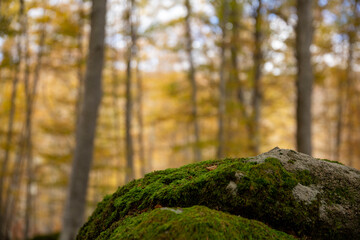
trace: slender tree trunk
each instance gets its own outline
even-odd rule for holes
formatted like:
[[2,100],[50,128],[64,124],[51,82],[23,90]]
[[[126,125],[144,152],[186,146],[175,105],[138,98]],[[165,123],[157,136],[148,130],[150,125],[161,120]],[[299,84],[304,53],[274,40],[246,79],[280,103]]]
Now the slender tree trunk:
[[136,48],[136,35],[134,22],[133,22],[135,6],[135,0],[128,0],[130,5],[128,11],[128,26],[131,39],[130,46],[128,49],[127,57],[126,80],[126,111],[125,115],[126,133],[126,158],[127,162],[126,173],[125,181],[126,183],[134,179],[134,163],[133,150],[132,127],[132,111],[133,105],[131,89],[132,89],[132,61],[135,54]]
[[258,0],[258,4],[256,8],[255,15],[255,30],[254,35],[255,49],[253,57],[254,67],[254,78],[253,97],[252,101],[253,115],[253,130],[252,150],[256,155],[259,154],[260,142],[260,129],[261,107],[261,101],[262,97],[261,88],[262,64],[263,59],[262,50],[262,33],[261,29],[262,21],[262,17],[261,13],[262,7],[262,0]]
[[30,220],[32,213],[32,197],[31,188],[34,178],[33,167],[32,136],[32,116],[33,116],[32,112],[33,112],[31,100],[30,101],[28,97],[27,99],[28,103],[26,114],[26,147],[25,151],[26,167],[26,188],[25,217],[24,222],[25,220],[24,235],[24,239],[29,239],[29,234],[31,226],[30,225]]
[[[114,135],[115,145],[113,149],[114,149],[114,158],[115,164],[118,168],[117,169],[116,176],[117,180],[116,182],[121,185],[123,183],[122,182],[119,175],[121,167],[121,162],[118,160],[121,159],[120,153],[120,149],[122,148],[120,133],[120,128],[119,123],[121,119],[120,120],[120,115],[118,109],[118,104],[119,84],[119,80],[117,71],[115,65],[115,63],[113,63],[111,68],[112,82],[112,97],[113,103],[112,101],[113,109],[113,122],[114,132],[113,130]],[[116,50],[114,48],[114,52],[113,61],[115,62],[118,54]]]
[[[345,79],[340,78],[338,79],[337,94],[337,112],[336,116],[337,116],[336,128],[335,149],[335,160],[339,160],[342,155],[341,153],[343,136],[344,126],[344,120],[343,116],[344,116],[345,95],[345,87],[346,83]],[[344,55],[344,60],[347,59],[347,55],[346,58]]]
[[[0,224],[1,228],[0,239],[6,239],[7,237],[7,229],[4,228],[6,219],[6,208],[4,208],[5,200],[8,196],[5,194],[6,186],[4,186],[4,180],[7,179],[6,173],[8,172],[8,165],[10,157],[10,148],[12,140],[13,130],[14,115],[16,107],[15,105],[17,88],[18,78],[18,73],[19,68],[15,66],[15,75],[12,86],[11,101],[10,111],[8,123],[8,131],[6,137],[6,143],[3,163],[2,164],[2,168],[0,178]],[[10,186],[6,187],[10,188]]]
[[16,107],[17,86],[19,81],[19,74],[21,62],[21,52],[20,39],[17,44],[17,48],[18,60],[15,64],[14,73],[14,78],[12,84],[11,94],[10,101],[10,110],[7,129],[6,142],[3,162],[2,163],[2,167],[0,175],[0,227],[0,239],[5,239],[7,234],[6,233],[7,229],[4,229],[6,216],[5,213],[6,212],[4,207],[5,200],[8,196],[5,195],[6,186],[4,186],[4,181],[7,177],[5,176],[8,171],[8,167],[10,158],[10,149],[12,141],[13,135],[13,130],[14,118]]
[[[27,30],[28,26],[27,16],[24,12],[25,8],[25,4],[24,0],[20,0],[20,12],[22,12],[22,34],[24,42],[22,43],[25,47],[24,52],[24,90],[26,110],[25,116],[25,120],[21,136],[19,142],[19,148],[15,160],[14,166],[16,166],[12,175],[10,186],[8,189],[7,197],[5,205],[6,209],[6,228],[10,228],[14,217],[16,204],[18,200],[18,196],[16,196],[16,190],[20,188],[22,173],[25,169],[28,180],[26,187],[26,206],[24,223],[25,221],[24,235],[24,239],[28,238],[30,209],[29,207],[31,202],[30,191],[28,187],[32,177],[31,170],[32,163],[31,141],[31,133],[32,103],[33,97],[30,81],[30,63],[29,42],[29,38]],[[37,83],[32,86],[36,89]]]
[[240,26],[239,22],[241,18],[241,12],[239,8],[239,4],[237,0],[231,0],[231,4],[230,21],[232,24],[232,32],[230,48],[231,58],[231,65],[230,78],[232,82],[231,88],[235,87],[235,93],[236,101],[238,102],[241,115],[241,121],[245,122],[245,127],[247,132],[249,144],[250,146],[250,150],[252,150],[252,143],[253,131],[251,115],[248,113],[246,103],[244,97],[244,87],[239,77],[239,73],[238,54],[240,47],[240,43],[239,34]]
[[[22,156],[24,159],[25,168],[26,184],[25,214],[24,223],[24,239],[28,239],[30,224],[29,219],[30,221],[31,209],[31,191],[30,187],[33,179],[32,172],[32,135],[31,137],[32,128],[31,130],[32,124],[32,91],[30,79],[30,61],[29,40],[29,36],[27,31],[28,23],[26,15],[25,18],[26,23],[24,28],[26,29],[24,33],[25,43],[25,66],[24,85],[26,104],[25,123],[24,132],[25,130],[24,141],[24,151]],[[24,6],[24,1],[22,1],[22,5]]]
[[360,5],[359,0],[355,0],[352,4],[352,12],[353,17],[350,22],[349,27],[347,31],[348,43],[347,66],[346,73],[346,88],[347,126],[347,157],[349,166],[354,167],[354,159],[357,145],[355,140],[356,138],[354,133],[356,126],[356,115],[357,109],[355,95],[356,97],[356,88],[354,72],[354,68],[355,54],[354,55],[356,41],[359,30],[360,23],[359,18],[360,11],[359,10]]
[[56,214],[55,204],[54,203],[56,199],[54,196],[56,196],[54,189],[53,188],[49,190],[49,194],[47,206],[48,217],[48,221],[46,227],[47,232],[53,232],[56,230],[54,230]]
[[312,11],[312,0],[297,0],[297,8],[298,22],[296,28],[296,47],[297,69],[298,69],[297,76],[297,147],[298,151],[311,155],[312,153],[312,110],[312,95],[313,75],[312,71],[310,47],[312,42],[313,33],[312,20],[313,22]]
[[139,59],[138,57],[136,68],[137,88],[137,107],[138,105],[137,117],[139,128],[138,140],[139,150],[139,158],[141,166],[141,175],[144,176],[146,172],[145,160],[144,139],[144,133],[143,112],[143,82],[139,66]]
[[81,110],[80,110],[82,98],[83,98],[84,90],[84,75],[83,62],[84,58],[83,47],[83,37],[84,19],[84,15],[83,2],[79,0],[79,14],[78,12],[79,17],[78,21],[79,25],[79,31],[77,37],[77,46],[78,50],[77,63],[77,69],[78,89],[75,110],[75,128],[76,130],[78,123],[79,125],[79,117]]
[[148,141],[147,156],[147,160],[146,164],[147,172],[151,172],[153,169],[153,159],[156,140],[156,127],[155,123],[152,123],[150,127],[150,129],[148,137]]
[[[331,84],[329,83],[331,82],[328,82],[324,84],[325,89],[324,90],[324,108],[322,112],[324,116],[322,123],[326,126],[329,122],[332,122],[333,115],[333,111],[328,111],[329,108],[330,110],[333,106],[332,98],[331,94],[333,89]],[[334,159],[335,152],[334,149],[334,129],[331,127],[327,127],[326,131],[325,129],[326,134],[326,138],[324,141],[325,145],[326,145],[328,150],[326,158],[329,159]]]
[[191,22],[192,6],[191,8],[190,0],[185,0],[185,5],[187,12],[185,19],[186,44],[186,49],[189,66],[188,74],[188,78],[191,84],[191,119],[193,124],[194,136],[195,140],[194,149],[194,161],[201,161],[201,149],[199,145],[200,139],[199,126],[198,119],[197,94],[196,73],[194,63],[193,54],[193,50],[192,43],[193,45]]
[[344,99],[343,101],[344,95],[344,83],[343,79],[339,79],[337,99],[337,116],[336,131],[335,150],[335,160],[339,161],[340,159],[341,148],[343,127],[343,109]]
[[36,98],[38,83],[40,79],[40,76],[42,64],[43,50],[45,42],[45,25],[43,24],[41,31],[40,39],[39,44],[39,49],[37,54],[36,63],[37,63],[34,72],[34,76],[32,85],[27,97],[27,104],[28,102],[27,109],[26,118],[27,140],[26,158],[27,160],[27,179],[28,177],[26,192],[26,202],[25,221],[25,225],[24,238],[27,239],[29,238],[30,226],[31,215],[33,214],[32,209],[33,203],[33,199],[31,189],[35,177],[33,169],[33,143],[32,139],[33,117],[33,112]]
[[[358,34],[360,30],[360,0],[355,0],[354,7],[353,6],[354,16],[354,35],[356,36],[357,32]],[[352,91],[354,91],[354,100],[355,102],[354,107],[355,105],[354,114],[354,125],[359,124],[360,117],[359,105],[360,101],[359,94],[359,90],[356,90],[356,88]],[[360,141],[359,140],[357,137],[353,146],[353,150],[355,154],[358,153],[357,157],[358,155],[359,157],[359,151],[356,146],[358,146]],[[353,167],[356,167],[356,164],[360,164],[360,161],[358,157],[353,163]],[[358,129],[357,133],[359,133],[360,131],[359,125],[357,125],[357,129]],[[352,72],[354,78],[354,71],[353,73]],[[354,134],[353,137],[355,138]],[[355,38],[354,41],[356,41]]]
[[[16,155],[14,165],[15,167],[13,171],[9,187],[8,186],[4,207],[5,205],[5,224],[4,222],[5,229],[10,229],[12,225],[13,217],[15,213],[15,209],[19,194],[15,193],[19,189],[21,181],[22,171],[25,166],[25,161],[27,160],[29,145],[29,116],[30,103],[31,99],[29,98],[31,93],[30,92],[29,82],[30,76],[30,65],[29,61],[30,57],[29,52],[29,39],[27,31],[28,24],[27,20],[27,16],[25,12],[25,4],[24,0],[20,0],[20,20],[22,29],[21,30],[22,39],[21,44],[25,46],[24,52],[24,56],[19,56],[20,58],[24,58],[24,62],[25,66],[24,71],[24,82],[25,98],[26,110],[25,121],[22,133],[19,142],[19,148]],[[26,204],[26,209],[25,226],[27,223],[27,216],[29,216],[29,210]],[[27,230],[24,230],[24,239],[27,239]],[[27,195],[26,202],[29,199]],[[18,46],[20,50],[22,46]]]
[[348,34],[348,49],[347,60],[346,77],[345,81],[346,81],[346,100],[347,128],[347,154],[346,154],[348,161],[348,166],[353,166],[354,162],[354,151],[353,147],[354,143],[353,138],[354,132],[354,121],[355,109],[353,109],[353,104],[352,99],[354,95],[353,72],[354,47],[356,32],[353,30],[349,30]]
[[343,122],[347,121],[343,118],[344,113],[347,117],[348,124],[347,125],[347,155],[348,163],[351,167],[353,164],[354,151],[353,147],[354,145],[353,141],[354,129],[353,130],[354,125],[353,118],[355,114],[352,109],[351,97],[354,95],[353,90],[353,71],[354,45],[356,36],[356,32],[358,27],[357,22],[358,17],[359,19],[359,11],[357,10],[359,2],[358,0],[354,0],[353,11],[354,21],[349,23],[351,27],[349,29],[347,33],[348,39],[348,50],[346,58],[347,66],[345,76],[345,80],[339,79],[338,91],[337,108],[337,113],[338,119],[337,119],[335,159],[340,161],[341,150],[341,146],[344,129]]
[[62,240],[70,240],[74,239],[78,230],[81,226],[84,220],[85,207],[89,176],[93,158],[94,143],[98,113],[102,95],[102,75],[104,56],[104,46],[106,15],[106,0],[92,0],[91,27],[89,50],[84,86],[85,87],[79,122],[76,134],[76,144],[68,194],[63,217],[63,227],[60,238]]
[[[10,101],[10,109],[6,139],[6,143],[3,162],[2,163],[2,168],[0,174],[0,239],[4,239],[8,238],[7,233],[8,230],[5,228],[6,224],[6,208],[4,208],[6,200],[9,196],[5,195],[5,190],[6,190],[4,185],[5,175],[8,171],[8,167],[10,158],[10,148],[13,136],[13,128],[14,118],[16,107],[17,86],[19,81],[19,74],[22,60],[22,56],[21,37],[23,36],[18,36],[16,45],[17,47],[17,55],[18,59],[15,65],[14,80],[13,78],[12,87]],[[20,0],[19,18],[19,22],[21,27],[20,34],[22,34],[25,32],[24,15],[24,2]],[[7,187],[10,188],[10,186]]]
[[221,61],[220,66],[219,81],[219,95],[218,118],[218,142],[217,157],[220,158],[224,157],[224,148],[225,144],[224,129],[224,121],[226,106],[226,81],[225,77],[226,57],[226,41],[227,33],[226,27],[228,12],[228,0],[224,0],[222,6],[222,18],[220,23],[222,31],[221,50],[220,57]]
[[20,194],[19,190],[21,185],[22,175],[25,166],[25,161],[24,156],[26,148],[25,143],[26,136],[25,135],[25,127],[21,134],[19,144],[19,148],[16,155],[14,164],[16,167],[13,172],[12,175],[9,188],[7,190],[5,206],[5,217],[6,217],[4,225],[5,229],[8,231],[10,230],[12,225],[16,207],[19,200],[19,196]]

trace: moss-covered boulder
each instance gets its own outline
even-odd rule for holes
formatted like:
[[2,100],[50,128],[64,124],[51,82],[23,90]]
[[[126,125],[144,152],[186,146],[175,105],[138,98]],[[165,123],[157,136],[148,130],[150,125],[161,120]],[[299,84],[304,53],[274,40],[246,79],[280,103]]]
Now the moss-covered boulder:
[[159,240],[176,239],[180,240],[199,239],[224,239],[241,240],[245,239],[268,240],[295,240],[295,238],[282,232],[271,229],[266,225],[255,220],[251,220],[219,211],[213,210],[203,206],[195,206],[188,208],[160,208],[134,216],[129,216],[119,223],[115,230],[108,230],[103,232],[99,238],[112,240],[125,239],[154,239]]
[[[352,168],[333,162],[313,158],[307,155],[290,150],[276,148],[271,151],[252,158],[242,158],[205,161],[184,166],[180,168],[153,172],[120,188],[112,195],[107,196],[98,206],[86,224],[80,229],[77,239],[106,239],[127,229],[127,224],[146,224],[145,218],[153,219],[160,210],[152,211],[153,209],[166,207],[171,208],[188,208],[189,214],[197,209],[188,207],[201,205],[211,209],[229,214],[260,221],[275,229],[295,236],[310,239],[360,239],[360,172]],[[183,220],[179,215],[178,220]],[[192,239],[197,239],[195,234]]]

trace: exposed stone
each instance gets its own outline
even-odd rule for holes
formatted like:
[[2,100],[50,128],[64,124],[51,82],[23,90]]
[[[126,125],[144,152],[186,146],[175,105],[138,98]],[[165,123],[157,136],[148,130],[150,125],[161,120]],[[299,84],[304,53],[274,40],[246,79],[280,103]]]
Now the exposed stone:
[[235,182],[231,181],[230,181],[226,188],[226,189],[230,191],[233,196],[237,196],[237,184]]
[[294,188],[292,192],[294,197],[299,201],[302,201],[306,203],[306,204],[310,204],[312,201],[316,200],[316,197],[319,192],[319,191],[311,187],[305,186],[299,183]]
[[177,209],[164,207],[159,209],[164,210],[166,210],[171,211],[177,214],[180,214],[184,211],[182,209],[178,208]]
[[244,173],[240,172],[236,172],[235,175],[236,181],[239,182],[242,178],[246,176]]

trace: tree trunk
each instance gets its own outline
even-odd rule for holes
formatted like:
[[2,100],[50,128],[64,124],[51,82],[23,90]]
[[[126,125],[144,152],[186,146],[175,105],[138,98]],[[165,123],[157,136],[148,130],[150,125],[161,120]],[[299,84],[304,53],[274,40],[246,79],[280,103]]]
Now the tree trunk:
[[[18,198],[18,194],[15,193],[20,186],[22,172],[25,162],[24,156],[28,150],[29,136],[28,137],[29,131],[29,112],[28,110],[30,105],[29,98],[30,95],[29,82],[30,69],[29,64],[29,39],[27,31],[28,24],[27,21],[27,16],[25,12],[25,4],[24,0],[20,0],[20,6],[19,15],[21,27],[21,37],[19,41],[18,50],[20,59],[24,57],[25,68],[24,75],[24,83],[26,111],[25,123],[21,135],[19,142],[19,149],[17,149],[17,153],[15,159],[14,166],[16,166],[13,171],[10,182],[7,192],[5,201],[4,206],[5,212],[4,217],[4,221],[3,225],[6,231],[8,231],[11,227],[13,219],[13,215],[15,214],[15,209]],[[24,51],[25,55],[22,56],[21,44],[23,44],[25,48]],[[24,234],[26,240],[27,236],[27,232],[25,229]],[[28,213],[28,209],[26,209],[26,216]],[[25,225],[27,224],[26,217],[25,219]],[[19,65],[19,72],[21,68]],[[6,232],[7,236],[8,232]],[[25,199],[28,200],[29,198]]]
[[77,37],[77,46],[78,50],[77,55],[77,71],[78,89],[75,110],[75,128],[76,130],[79,123],[81,102],[83,98],[84,90],[84,77],[83,62],[84,58],[83,47],[83,41],[84,15],[83,2],[79,0],[79,14],[78,12],[79,17],[78,21],[79,25],[79,31]]
[[138,105],[137,114],[137,118],[139,126],[138,140],[139,150],[139,158],[141,166],[141,175],[144,176],[146,172],[145,160],[144,139],[144,133],[143,112],[143,83],[141,74],[139,66],[139,57],[137,60],[136,70],[137,86],[137,107]]
[[262,49],[262,33],[261,29],[262,21],[262,17],[261,13],[262,7],[262,0],[258,0],[258,4],[255,11],[255,28],[254,37],[255,49],[253,57],[254,67],[254,76],[253,97],[252,101],[253,115],[253,122],[252,126],[253,126],[252,146],[252,150],[255,155],[259,154],[260,142],[260,129],[261,107],[261,101],[262,97],[261,88],[262,64],[263,60]]
[[[6,234],[7,229],[4,228],[5,224],[6,216],[6,208],[3,207],[8,196],[5,194],[6,188],[4,185],[4,181],[7,177],[5,176],[8,171],[8,166],[10,158],[10,149],[12,141],[13,135],[13,130],[14,118],[16,107],[17,87],[19,80],[19,73],[21,64],[22,56],[20,37],[18,37],[17,44],[17,50],[18,60],[15,64],[14,73],[14,78],[12,84],[11,94],[10,101],[10,110],[7,129],[6,142],[3,162],[2,163],[2,167],[0,175],[0,239],[7,239],[7,232]],[[7,186],[8,188],[11,186]]]
[[220,57],[221,61],[219,77],[219,95],[218,118],[218,142],[217,157],[220,158],[224,157],[224,147],[225,143],[224,130],[224,121],[226,106],[226,81],[225,77],[226,57],[226,42],[227,32],[226,27],[228,12],[228,0],[224,0],[222,7],[222,18],[220,21],[222,31],[221,50]]
[[78,127],[76,133],[76,144],[68,194],[64,211],[63,222],[63,227],[60,238],[62,240],[70,240],[74,239],[78,230],[81,226],[83,222],[86,203],[86,199],[89,176],[93,158],[94,142],[99,107],[101,102],[102,92],[102,75],[104,56],[104,46],[106,15],[106,0],[99,1],[92,0],[91,27],[89,49],[85,79],[84,84],[84,97],[82,103],[81,112]]
[[[22,36],[18,36],[17,39],[17,44],[16,42],[18,60],[15,64],[14,73],[14,78],[12,84],[11,94],[10,101],[10,109],[6,139],[6,143],[3,162],[2,163],[2,167],[0,175],[0,239],[7,239],[8,237],[7,229],[5,228],[6,224],[6,212],[5,203],[7,198],[10,197],[5,194],[6,189],[4,185],[5,176],[8,170],[8,166],[10,157],[10,148],[12,140],[13,134],[13,128],[14,118],[16,107],[17,86],[19,81],[19,73],[21,65],[22,59],[22,53],[21,40]],[[20,34],[24,34],[25,30],[24,2],[20,0],[19,18],[19,22],[21,27]],[[10,186],[7,187],[10,188]]]
[[5,220],[4,227],[8,232],[11,228],[14,216],[16,211],[15,211],[19,198],[19,194],[20,196],[19,190],[21,186],[21,182],[22,174],[25,166],[25,161],[24,157],[26,145],[25,147],[25,131],[22,131],[19,143],[19,148],[16,155],[14,164],[16,167],[13,172],[12,174],[10,183],[7,192],[6,196],[7,196],[5,204],[4,203],[5,209]]
[[296,28],[296,47],[297,69],[297,147],[298,151],[311,155],[312,153],[312,141],[311,137],[312,131],[312,95],[313,75],[312,71],[310,47],[312,42],[313,33],[312,20],[312,0],[297,0],[297,8],[298,22]]
[[[29,222],[31,211],[31,191],[30,187],[32,180],[32,145],[31,147],[32,139],[31,135],[32,129],[31,130],[32,124],[32,94],[30,78],[30,55],[29,36],[26,30],[24,34],[25,36],[25,67],[24,84],[26,107],[24,133],[24,145],[23,154],[20,156],[25,159],[22,160],[25,168],[26,184],[25,220],[24,218],[25,225],[24,228],[24,239],[28,239],[28,235],[30,226],[29,227]],[[28,28],[27,18],[26,20],[26,29]]]
[[[354,45],[356,37],[355,27],[352,27],[347,31],[348,41],[347,67],[346,70],[346,97],[345,101],[346,105],[347,127],[347,154],[346,154],[348,161],[348,165],[353,167],[354,161],[354,129],[355,125],[354,120],[356,109],[355,110],[353,104],[352,100],[354,96],[353,67],[354,53]],[[354,15],[356,10],[356,5],[354,2]]]
[[[25,28],[24,34],[25,44],[25,64],[24,85],[26,105],[25,121],[24,132],[24,143],[23,154],[21,154],[22,159],[21,162],[26,166],[25,173],[27,178],[26,191],[25,207],[24,230],[24,239],[28,239],[30,224],[29,220],[31,212],[31,197],[30,186],[33,178],[32,173],[32,140],[31,136],[32,128],[32,103],[33,97],[31,85],[30,80],[30,61],[29,40],[29,36],[27,30],[28,24],[26,15],[24,15],[25,23],[24,22]],[[21,6],[25,7],[23,0],[21,0]],[[36,87],[35,82],[34,83],[33,87]]]
[[149,172],[153,171],[154,153],[156,141],[156,123],[152,122],[154,123],[151,123],[147,141],[149,144],[147,150],[147,157],[146,168],[147,172]]
[[[347,64],[345,75],[345,79],[339,79],[338,85],[337,108],[337,120],[336,131],[335,160],[340,160],[342,139],[344,131],[344,122],[346,121],[346,117],[344,120],[344,115],[347,115],[350,119],[353,114],[350,108],[350,100],[352,96],[353,80],[353,68],[352,63],[353,65],[354,52],[354,45],[356,36],[357,20],[359,17],[359,11],[357,10],[357,6],[360,0],[355,0],[353,7],[353,22],[350,21],[347,31],[348,43],[348,49],[346,59],[345,60]],[[351,135],[353,135],[353,130],[348,118],[347,134],[348,146],[348,153],[347,157],[349,161],[348,163],[352,164],[352,159],[350,152],[354,150],[350,150]]]
[[125,139],[126,137],[126,158],[127,162],[126,171],[125,183],[127,183],[134,179],[134,163],[133,150],[132,127],[132,112],[133,108],[132,93],[131,94],[132,86],[132,61],[135,54],[136,48],[136,35],[135,28],[133,20],[135,7],[135,0],[129,0],[128,19],[127,18],[128,23],[129,33],[131,38],[130,47],[128,48],[127,57],[126,80],[126,110],[125,114],[126,134]]
[[117,180],[116,181],[119,185],[123,184],[123,183],[120,177],[121,162],[118,160],[121,159],[121,155],[120,149],[122,148],[119,122],[121,122],[120,116],[118,108],[118,104],[119,84],[119,80],[117,72],[115,65],[115,62],[117,58],[118,53],[114,48],[113,52],[114,56],[113,57],[114,64],[113,62],[111,66],[112,84],[112,97],[113,103],[112,101],[113,107],[112,105],[113,111],[113,124],[114,132],[113,130],[115,144],[113,148],[114,150],[114,156],[115,166],[117,167],[116,176]]
[[196,73],[194,63],[193,54],[193,50],[192,43],[193,45],[192,35],[191,20],[192,8],[189,0],[185,0],[185,5],[187,12],[185,19],[186,44],[186,50],[189,66],[188,75],[188,79],[191,85],[191,118],[193,125],[194,137],[195,143],[193,147],[194,149],[194,161],[201,161],[201,149],[199,145],[200,140],[199,125],[198,121],[197,98],[197,94]]
[[340,77],[337,92],[338,92],[337,97],[337,116],[336,131],[335,150],[335,160],[338,161],[340,160],[341,147],[343,127],[343,105],[344,99],[343,101],[344,95],[344,82]]
[[46,224],[46,231],[50,233],[55,231],[54,226],[55,228],[55,221],[57,214],[56,216],[56,211],[55,206],[57,205],[53,202],[56,202],[57,198],[56,197],[56,192],[54,188],[53,188],[49,190],[49,195],[47,205],[48,222]]
[[32,140],[33,116],[33,112],[35,104],[36,97],[38,84],[40,77],[41,70],[42,64],[43,50],[45,42],[45,25],[43,24],[41,28],[41,32],[39,44],[39,49],[37,55],[36,64],[33,81],[31,89],[28,89],[30,92],[27,98],[27,111],[26,118],[27,140],[26,158],[27,160],[27,171],[26,169],[28,179],[27,183],[26,194],[26,200],[25,223],[25,230],[24,235],[25,239],[29,238],[30,226],[30,221],[32,213],[33,200],[31,190],[32,185],[35,179],[33,168],[33,144]]
[[[240,25],[239,21],[241,18],[241,12],[239,8],[239,3],[235,0],[231,0],[230,17],[230,21],[232,24],[232,32],[230,48],[231,58],[231,64],[230,79],[232,82],[230,87],[235,89],[235,98],[239,105],[239,109],[241,114],[241,119],[240,121],[245,123],[245,127],[247,132],[249,145],[249,149],[252,150],[252,146],[253,146],[252,142],[253,132],[252,121],[251,116],[247,110],[248,109],[244,98],[244,87],[240,80],[239,75],[238,53],[240,46],[239,31]],[[236,132],[232,134],[237,134]]]

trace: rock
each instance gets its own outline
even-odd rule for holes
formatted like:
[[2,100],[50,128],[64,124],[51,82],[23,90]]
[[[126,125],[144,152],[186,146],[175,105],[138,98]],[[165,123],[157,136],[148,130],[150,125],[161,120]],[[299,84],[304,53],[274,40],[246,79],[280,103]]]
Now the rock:
[[[183,213],[178,214],[163,208],[175,209],[182,208],[184,212],[194,213],[192,206],[202,205],[217,212],[222,216],[232,215],[260,221],[274,229],[285,232],[294,236],[309,239],[360,239],[360,171],[337,163],[313,158],[307,155],[290,150],[276,148],[268,152],[252,158],[242,158],[205,161],[184,166],[177,169],[168,169],[147,174],[144,178],[135,180],[120,188],[112,195],[107,196],[98,206],[86,224],[80,229],[77,239],[105,239],[124,228],[128,221],[138,221],[128,219],[143,219],[142,215],[154,217],[161,212],[178,215],[178,219],[182,218]],[[218,166],[209,171],[210,166]],[[174,223],[178,220],[175,216]],[[138,224],[144,224],[139,220]],[[159,209],[154,208],[161,205]],[[195,234],[193,239],[197,238]]]
[[180,209],[169,208],[165,207],[163,208],[159,208],[162,210],[171,211],[177,214],[179,214],[183,213],[183,211],[180,207]]
[[129,216],[119,223],[114,231],[106,231],[101,234],[101,239],[117,240],[120,239],[176,239],[227,239],[240,240],[245,239],[272,240],[296,240],[292,236],[279,231],[274,230],[262,223],[255,220],[250,220],[237,216],[210,209],[203,206],[195,206],[182,209],[180,214],[177,209],[163,208],[157,209],[133,216]]
[[317,195],[319,192],[319,191],[310,186],[305,186],[299,183],[294,187],[292,192],[295,199],[299,201],[303,201],[307,204],[311,204],[312,202],[316,200]]

